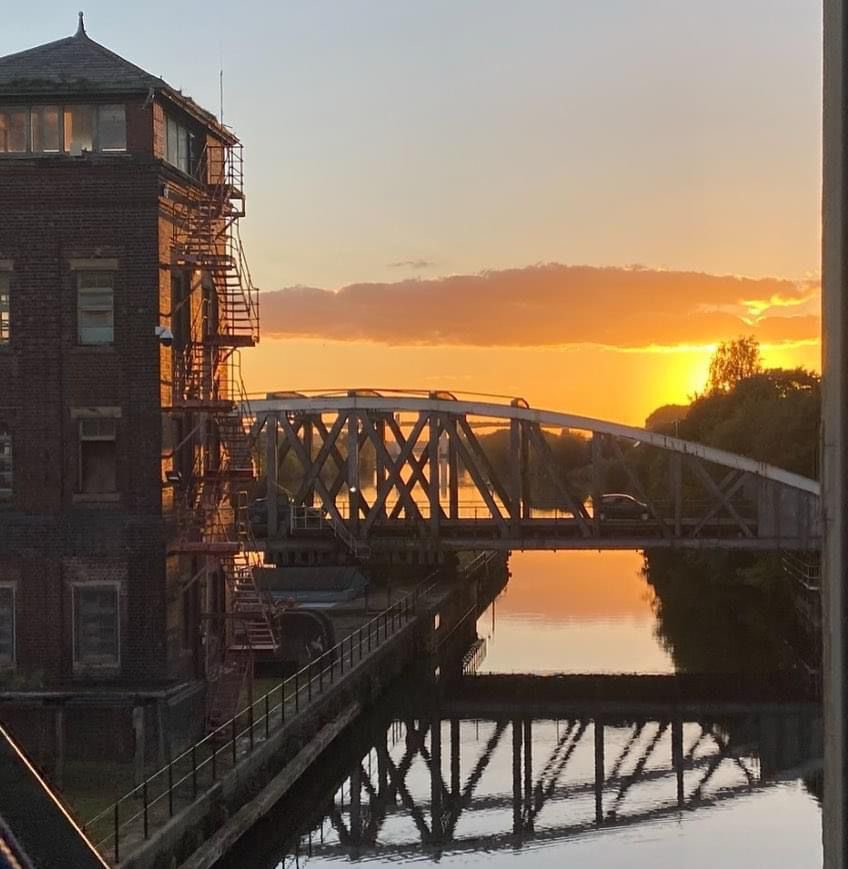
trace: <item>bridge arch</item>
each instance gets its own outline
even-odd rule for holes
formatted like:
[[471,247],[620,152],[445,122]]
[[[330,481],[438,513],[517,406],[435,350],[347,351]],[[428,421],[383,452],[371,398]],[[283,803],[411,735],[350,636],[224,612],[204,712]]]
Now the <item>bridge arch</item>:
[[[249,404],[254,433],[263,439],[270,549],[295,552],[305,537],[298,533],[297,517],[325,517],[322,529],[359,555],[393,551],[440,552],[467,549],[584,549],[666,547],[816,550],[820,542],[818,481],[720,449],[618,423],[530,406],[520,399],[435,392],[353,390],[316,394],[300,392],[272,393]],[[585,440],[587,463],[576,473],[565,473],[552,452],[550,432],[566,430]],[[605,482],[614,467],[634,510],[633,516],[605,517],[603,507],[612,497]],[[278,496],[281,467],[292,460],[299,469],[288,516],[282,517]],[[506,455],[497,463],[486,447],[484,434],[499,430],[508,432]],[[539,475],[545,475],[548,500],[554,492],[556,507],[539,503]],[[459,491],[473,495],[477,505],[473,515],[464,510]],[[639,461],[650,451],[651,462]],[[646,478],[645,464],[654,468]]]

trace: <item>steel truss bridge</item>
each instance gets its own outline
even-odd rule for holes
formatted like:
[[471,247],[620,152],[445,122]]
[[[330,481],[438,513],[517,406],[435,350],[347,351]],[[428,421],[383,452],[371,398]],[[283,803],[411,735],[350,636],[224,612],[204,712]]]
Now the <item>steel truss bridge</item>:
[[[267,551],[282,563],[325,559],[345,547],[356,556],[440,560],[446,551],[478,550],[637,549],[663,547],[814,551],[820,547],[819,482],[722,450],[634,427],[570,414],[530,408],[524,400],[460,398],[453,394],[356,390],[343,393],[272,393],[243,411],[257,441],[267,486]],[[566,430],[581,437],[586,459],[566,474],[557,458],[555,436]],[[610,515],[593,508],[610,490],[628,493],[644,505],[632,516]],[[279,494],[284,483],[294,508],[281,508]],[[499,432],[500,454],[487,435]]]
[[370,746],[357,752],[306,814],[299,835],[287,845],[283,866],[308,864],[308,857],[416,859],[425,855],[528,847],[635,824],[648,823],[733,800],[818,771],[821,766],[821,725],[819,709],[810,705],[727,706],[713,703],[699,712],[670,703],[642,715],[609,703],[593,704],[564,717],[527,717],[517,703],[511,714],[491,719],[470,718],[450,709],[450,704],[423,714],[372,726]]

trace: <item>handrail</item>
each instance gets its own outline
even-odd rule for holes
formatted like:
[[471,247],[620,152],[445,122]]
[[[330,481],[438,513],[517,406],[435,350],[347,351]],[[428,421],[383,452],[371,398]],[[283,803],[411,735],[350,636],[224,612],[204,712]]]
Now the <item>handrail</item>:
[[[256,727],[268,739],[272,726],[278,731],[287,721],[287,707],[293,704],[295,715],[311,703],[317,682],[317,697],[344,675],[346,662],[348,671],[378,649],[414,618],[418,601],[434,587],[439,571],[433,571],[419,586],[304,666],[178,755],[112,804],[85,823],[83,830],[92,831],[107,821],[113,826],[110,832],[98,839],[95,845],[102,850],[111,844],[115,862],[120,861],[122,833],[125,837],[128,827],[141,820],[143,839],[149,838],[150,825],[157,817],[150,810],[168,803],[167,817],[158,819],[165,823],[175,816],[174,803],[178,789],[191,783],[191,806],[201,793],[197,778],[205,772],[211,773],[209,782],[203,792],[207,792],[219,778],[219,765],[231,761],[231,768],[254,750],[257,739]],[[129,802],[142,800],[142,807],[127,817],[121,818],[121,808]]]

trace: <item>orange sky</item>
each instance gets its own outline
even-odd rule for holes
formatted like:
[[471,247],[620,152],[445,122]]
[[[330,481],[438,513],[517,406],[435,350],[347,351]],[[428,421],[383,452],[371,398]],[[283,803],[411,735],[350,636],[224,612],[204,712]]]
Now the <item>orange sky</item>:
[[537,406],[641,425],[652,410],[665,403],[683,403],[704,387],[710,357],[719,342],[747,334],[758,337],[766,366],[819,368],[819,290],[815,281],[744,277],[641,267],[614,268],[551,263],[475,274],[356,284],[334,290],[298,287],[261,294],[263,342],[243,355],[248,389],[252,394],[276,390],[357,388],[432,389],[520,396]]
[[[242,353],[249,391],[260,393],[277,389],[364,387],[445,389],[521,395],[537,406],[641,425],[653,409],[662,404],[686,402],[689,395],[703,387],[712,348],[633,350],[623,351],[583,345],[564,348],[437,346],[395,346],[370,342],[323,341],[316,339],[263,339],[257,347]],[[766,365],[818,367],[820,349],[817,342],[798,346],[764,346]]]

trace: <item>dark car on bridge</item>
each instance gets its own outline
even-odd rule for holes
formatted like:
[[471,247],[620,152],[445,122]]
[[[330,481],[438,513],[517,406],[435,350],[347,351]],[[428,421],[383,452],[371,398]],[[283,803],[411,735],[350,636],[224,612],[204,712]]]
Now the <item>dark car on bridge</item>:
[[600,520],[634,520],[647,521],[650,515],[648,505],[628,494],[618,493],[608,493],[602,495],[600,499],[600,508],[598,512]]

